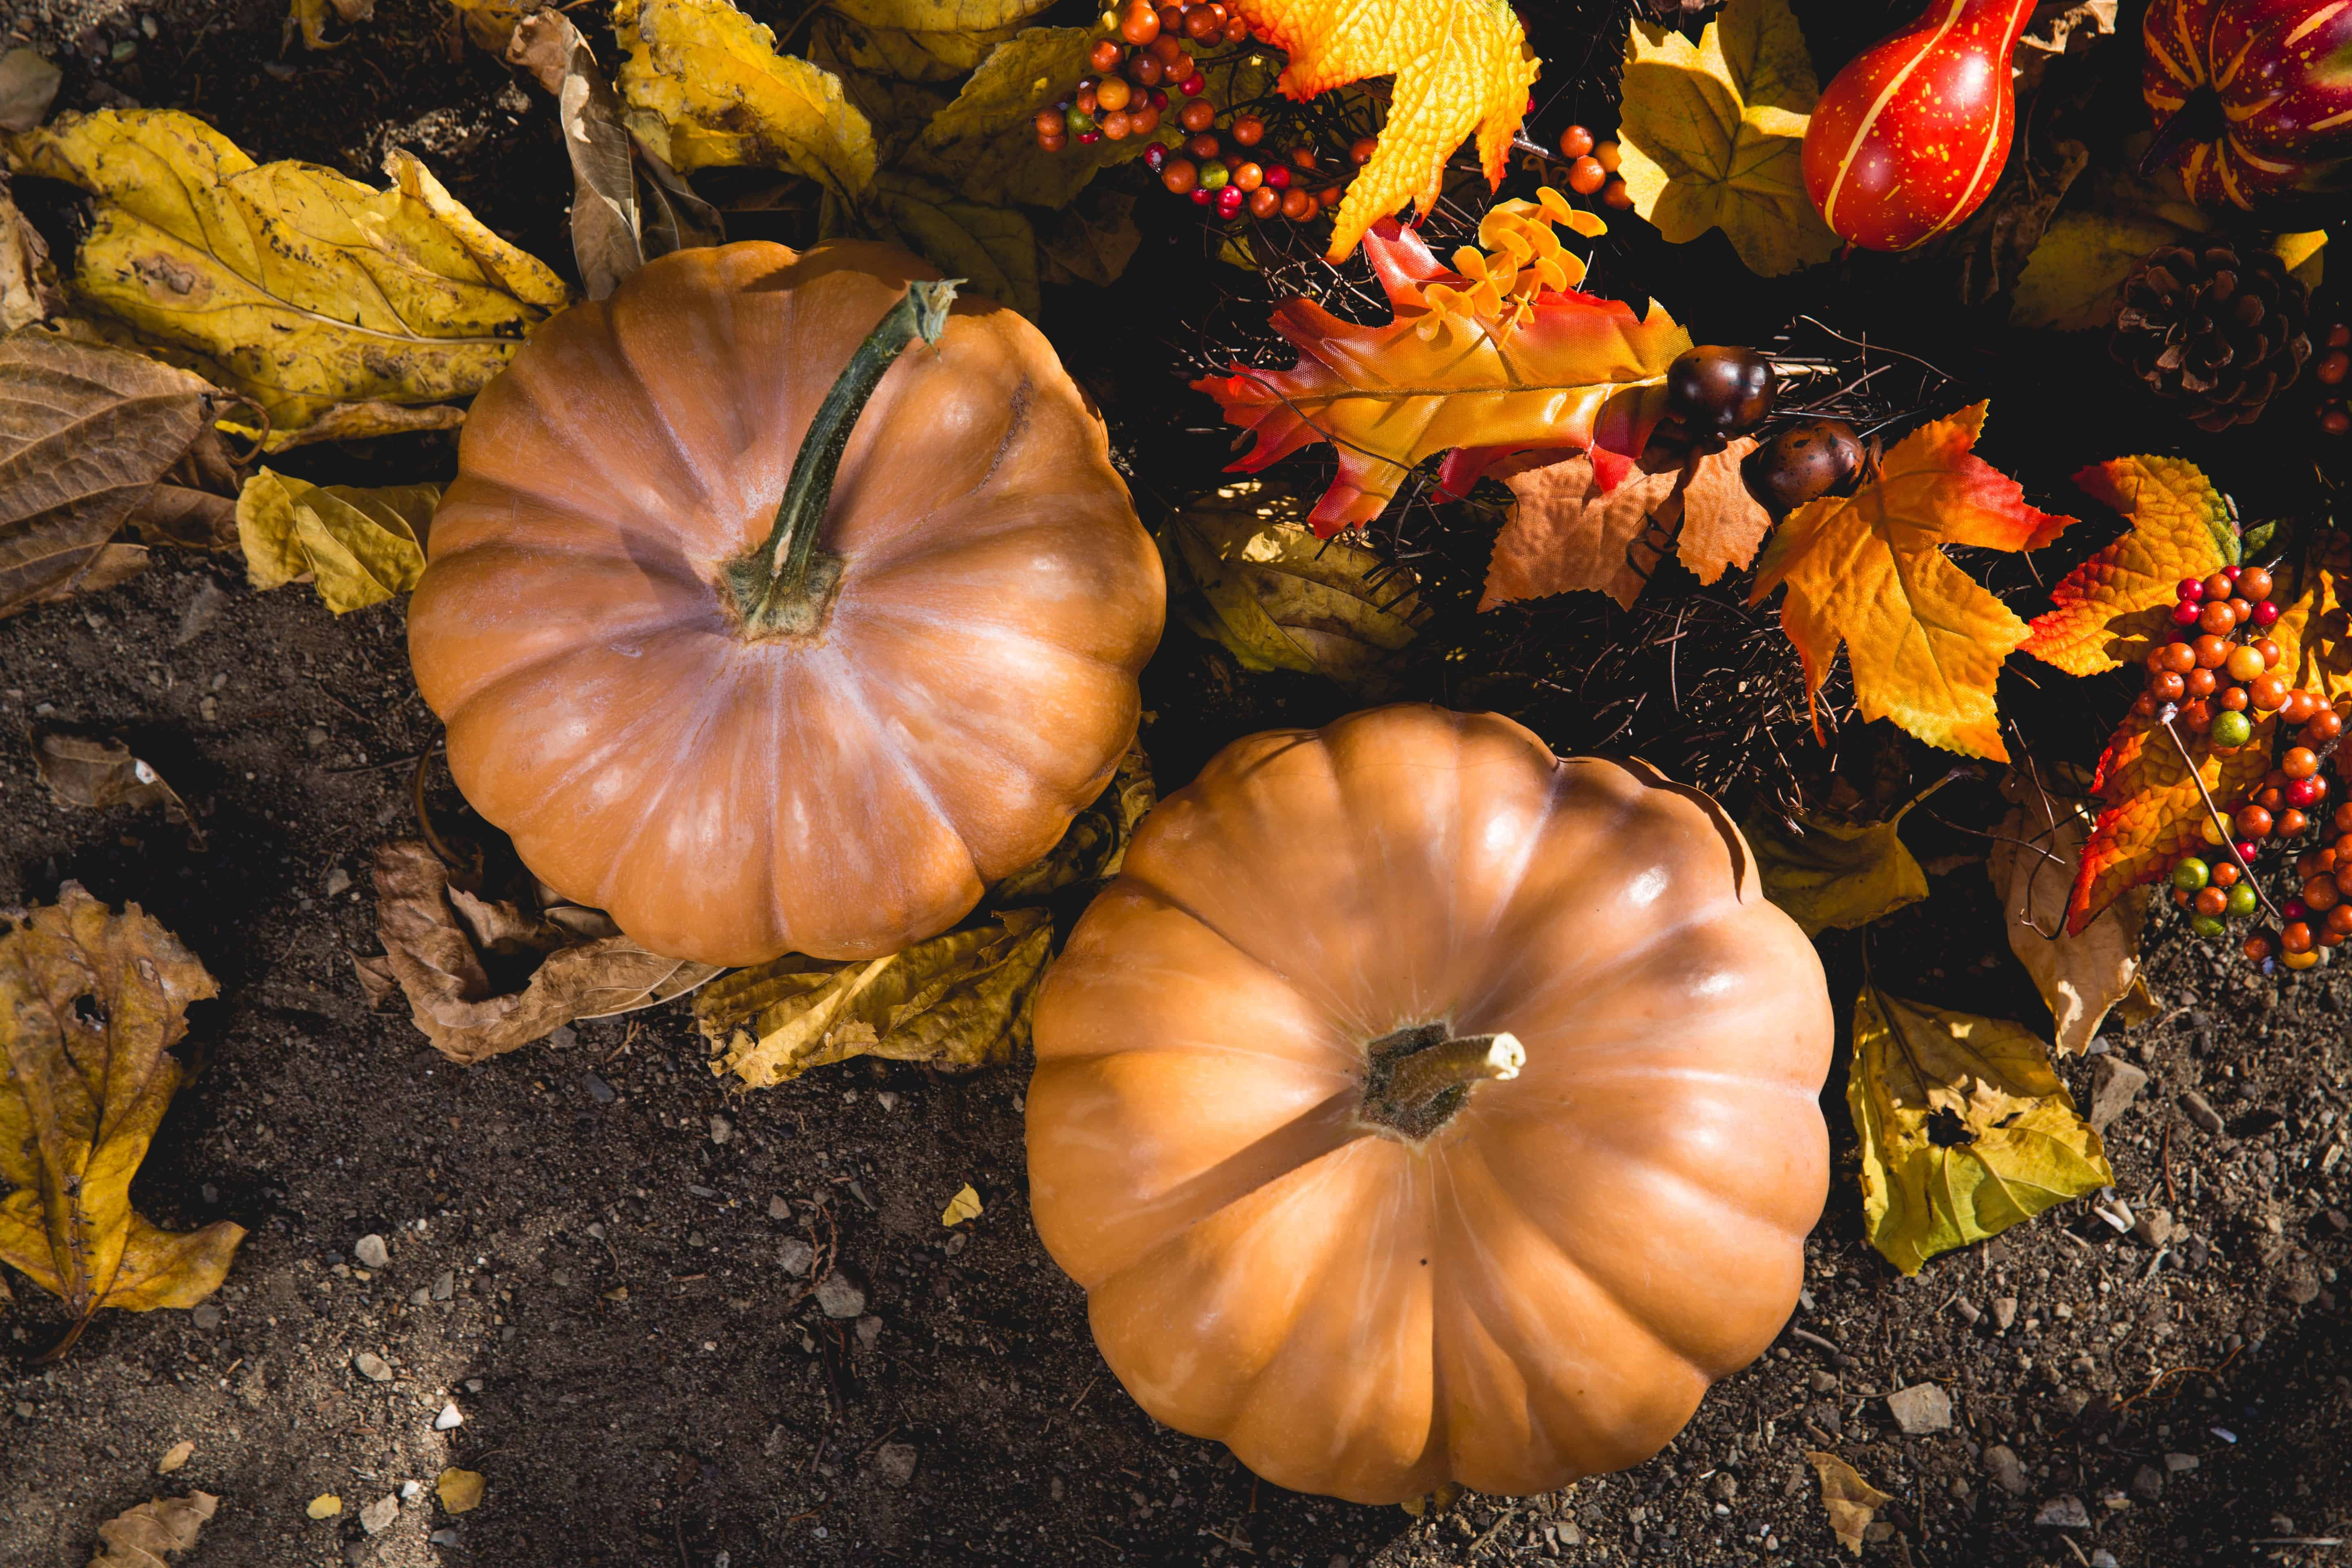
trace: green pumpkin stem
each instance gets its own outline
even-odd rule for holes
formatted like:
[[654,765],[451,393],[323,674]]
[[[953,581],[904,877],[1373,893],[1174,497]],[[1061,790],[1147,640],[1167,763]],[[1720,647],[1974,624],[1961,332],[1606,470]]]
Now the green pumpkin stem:
[[725,574],[746,629],[756,636],[805,634],[815,631],[840,577],[841,562],[816,550],[839,466],[856,423],[880,381],[906,347],[918,338],[935,345],[946,324],[961,279],[916,280],[866,337],[829,390],[803,437],[768,538],[757,549],[730,563]]

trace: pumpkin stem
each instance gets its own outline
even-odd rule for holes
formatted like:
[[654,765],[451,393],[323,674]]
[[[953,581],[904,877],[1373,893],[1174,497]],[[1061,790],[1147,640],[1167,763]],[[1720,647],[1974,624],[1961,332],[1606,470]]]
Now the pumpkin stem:
[[857,349],[827,394],[803,438],[769,537],[756,549],[729,563],[724,574],[746,627],[753,636],[809,634],[816,630],[840,577],[841,561],[815,548],[829,506],[839,463],[860,416],[885,374],[915,338],[935,345],[943,331],[961,279],[915,280]]
[[1413,1139],[1424,1138],[1452,1119],[1476,1083],[1486,1080],[1507,1080],[1517,1077],[1525,1061],[1525,1048],[1508,1032],[1466,1037],[1449,1037],[1444,1025],[1432,1025],[1401,1032],[1373,1044],[1360,1117],[1370,1123]]

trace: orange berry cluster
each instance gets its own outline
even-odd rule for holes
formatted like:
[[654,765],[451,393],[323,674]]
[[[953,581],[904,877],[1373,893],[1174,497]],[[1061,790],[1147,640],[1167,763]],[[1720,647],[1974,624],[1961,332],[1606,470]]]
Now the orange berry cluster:
[[[2296,696],[2275,670],[2282,652],[2267,634],[2280,612],[2270,597],[2274,584],[2264,568],[2231,566],[2201,579],[2184,579],[2179,584],[2169,638],[2146,655],[2147,687],[2133,709],[2139,717],[2154,717],[2168,704],[2176,707],[2178,721],[2207,738],[2215,750],[2234,751],[2252,740],[2252,715],[2283,711]],[[2287,721],[2298,725],[2310,716],[2305,713]]]
[[[2296,691],[2280,710],[2283,721],[2298,726],[2274,768],[2228,820],[2228,834],[2210,818],[2203,827],[2208,844],[2226,847],[2227,858],[2186,857],[2172,868],[2172,901],[2189,914],[2193,931],[2207,938],[2223,935],[2227,921],[2253,916],[2264,902],[2243,876],[2269,839],[2292,840],[2317,829],[2329,784],[2322,771],[2345,733],[2344,715],[2310,692]],[[2312,967],[2352,934],[2352,801],[2334,808],[2332,843],[2297,854],[2275,905],[2276,923],[2266,923],[2244,939],[2242,950],[2251,962],[2276,959],[2290,970]]]
[[2313,374],[2321,390],[2317,412],[2318,427],[2324,436],[2339,439],[2352,435],[2352,406],[2347,406],[2347,378],[2352,378],[2352,321],[2339,320],[2326,328],[2321,336],[2321,350],[2313,366]]
[[1566,183],[1575,194],[1590,196],[1597,195],[1605,205],[1621,210],[1630,209],[1634,202],[1619,172],[1622,153],[1616,142],[1598,142],[1585,126],[1572,124],[1564,130],[1559,143],[1560,156],[1568,162]]

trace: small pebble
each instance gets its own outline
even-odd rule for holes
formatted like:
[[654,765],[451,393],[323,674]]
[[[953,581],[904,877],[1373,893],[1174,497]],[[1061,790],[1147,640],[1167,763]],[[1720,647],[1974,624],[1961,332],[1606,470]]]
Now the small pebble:
[[349,872],[340,865],[330,869],[322,884],[322,890],[327,897],[336,897],[348,890],[353,882]]
[[2220,1136],[2225,1131],[2225,1125],[2222,1119],[2202,1095],[2193,1089],[2180,1095],[2179,1103],[2184,1110],[2197,1126],[2210,1135]]
[[2141,1213],[2131,1233],[2137,1239],[2152,1247],[2161,1247],[2172,1239],[2178,1228],[2170,1210],[2159,1207],[2152,1207]]
[[2147,1072],[2116,1055],[2100,1056],[2093,1065],[2091,1101],[2087,1119],[2094,1130],[2103,1132],[2129,1108],[2148,1081]]
[[453,1400],[446,1403],[434,1419],[432,1427],[436,1431],[449,1431],[460,1426],[464,1418]]
[[789,1220],[792,1216],[792,1209],[789,1200],[781,1194],[772,1194],[767,1209],[768,1216],[772,1220]]
[[2028,1483],[2021,1462],[2016,1453],[2005,1445],[1992,1445],[1985,1448],[1982,1458],[1987,1473],[1997,1485],[2012,1495],[2021,1495],[2027,1490]]
[[359,1238],[353,1247],[353,1256],[361,1265],[371,1269],[380,1270],[387,1267],[389,1258],[387,1243],[381,1234],[371,1233]]
[[827,1274],[815,1287],[814,1299],[821,1310],[828,1317],[845,1320],[856,1318],[864,1313],[866,1303],[866,1292],[856,1282],[837,1269]]
[[422,1307],[429,1304],[432,1299],[429,1288],[420,1287],[410,1291],[408,1298],[409,1305]]
[[2165,1473],[2155,1467],[2143,1465],[2137,1469],[2131,1483],[2131,1493],[2142,1501],[2153,1503],[2161,1500],[2165,1483]]
[[2093,1552],[2089,1561],[2089,1568],[2121,1568],[2118,1561],[2110,1552],[2103,1548]]
[[877,1343],[883,1328],[882,1321],[878,1317],[869,1314],[857,1319],[856,1329],[856,1336],[862,1345],[870,1349]]
[[1906,1435],[1923,1435],[1949,1430],[1953,1424],[1952,1404],[1948,1393],[1934,1383],[1923,1383],[1887,1394],[1885,1402],[1898,1427]]
[[1835,1391],[1840,1384],[1836,1375],[1823,1369],[1816,1367],[1808,1373],[1808,1384],[1812,1391],[1819,1394],[1828,1394]]
[[401,1502],[414,1501],[425,1489],[422,1482],[412,1479],[404,1480],[399,1485],[398,1493]]
[[362,1351],[353,1357],[354,1368],[371,1381],[381,1383],[390,1381],[394,1375],[393,1370],[383,1359],[373,1352]]
[[454,1528],[444,1528],[432,1532],[428,1538],[428,1544],[444,1547],[454,1547],[458,1544],[460,1538],[459,1531]]
[[872,1461],[872,1469],[877,1478],[888,1485],[903,1488],[911,1482],[918,1461],[918,1451],[914,1445],[902,1443],[886,1443],[877,1449]]
[[806,1240],[797,1237],[787,1237],[778,1245],[777,1261],[786,1273],[795,1278],[805,1277],[813,1266],[815,1254],[814,1247]]
[[454,1295],[454,1270],[444,1269],[436,1277],[431,1288],[431,1300],[437,1302],[450,1301]]
[[400,1500],[396,1496],[388,1493],[373,1501],[363,1506],[360,1514],[360,1522],[367,1534],[375,1535],[389,1528],[396,1519],[400,1510]]
[[1963,1296],[1955,1300],[1954,1306],[1964,1321],[1972,1325],[1979,1321],[1984,1315],[1982,1310]]
[[2162,1457],[2165,1468],[2168,1474],[2178,1474],[2193,1471],[2199,1468],[2201,1461],[2199,1456],[2177,1452],[2168,1452]]
[[1995,1299],[1992,1307],[1992,1313],[1998,1329],[2005,1331],[2012,1326],[2016,1320],[2019,1310],[2019,1300],[2011,1296]]
[[2060,1529],[2089,1529],[2091,1521],[2086,1508],[2079,1497],[2069,1493],[2047,1500],[2036,1514],[2034,1522],[2039,1526]]
[[591,1072],[583,1075],[581,1082],[593,1101],[601,1104],[613,1102],[616,1096],[616,1092],[612,1085],[596,1073]]
[[208,1301],[198,1305],[192,1310],[191,1319],[195,1328],[207,1331],[218,1329],[221,1325],[224,1316],[221,1308]]
[[712,1142],[722,1145],[730,1141],[734,1131],[733,1123],[724,1116],[713,1114],[709,1117],[709,1136]]
[[577,1045],[579,1037],[576,1029],[567,1023],[552,1030],[545,1037],[551,1047],[557,1049],[568,1049]]

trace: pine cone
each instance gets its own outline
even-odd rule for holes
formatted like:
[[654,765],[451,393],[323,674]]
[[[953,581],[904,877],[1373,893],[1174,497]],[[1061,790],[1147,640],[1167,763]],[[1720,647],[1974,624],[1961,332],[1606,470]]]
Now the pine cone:
[[2305,331],[2309,290],[2271,250],[2239,247],[2224,237],[2210,236],[2190,245],[2159,247],[2125,285],[2110,346],[2115,358],[2136,371],[2158,395],[2180,401],[2184,416],[2205,430],[2217,431],[2257,418],[2268,400],[2294,381],[2312,349]]

